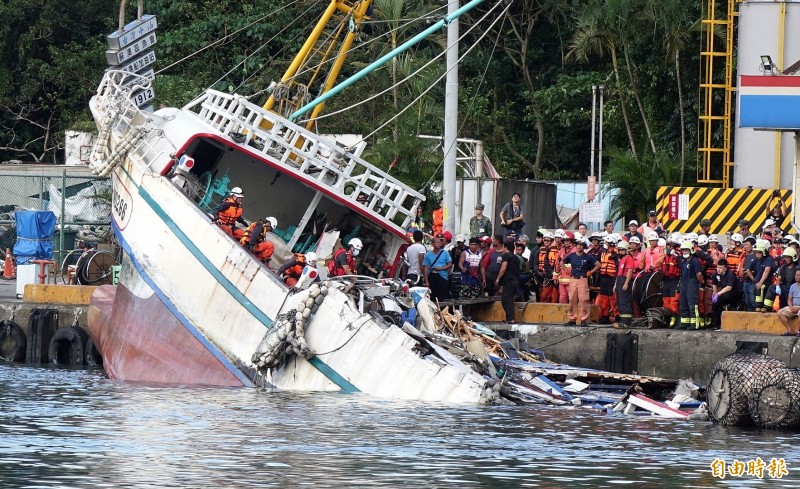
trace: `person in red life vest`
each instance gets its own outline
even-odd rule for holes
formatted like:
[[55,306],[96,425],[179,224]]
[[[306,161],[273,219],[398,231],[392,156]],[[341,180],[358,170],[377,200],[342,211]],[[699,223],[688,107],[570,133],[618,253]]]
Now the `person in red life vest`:
[[664,259],[664,251],[662,247],[658,246],[659,235],[654,231],[650,231],[647,236],[649,246],[641,252],[639,267],[640,269],[648,271],[656,271],[661,269]]
[[642,250],[641,252],[642,241],[636,236],[630,236],[627,240],[630,245],[628,252],[628,255],[632,257],[634,261],[635,267],[635,273],[639,272],[643,268],[641,267],[642,257]]
[[680,268],[681,252],[680,250],[681,240],[678,235],[674,235],[669,238],[665,251],[664,261],[661,269],[664,277],[662,288],[663,292],[663,306],[672,313],[672,318],[670,327],[677,325],[679,314],[679,297],[678,286],[681,272]]
[[570,304],[570,299],[569,294],[570,284],[572,277],[571,264],[564,261],[565,258],[576,251],[575,242],[575,234],[571,231],[565,231],[562,240],[562,245],[559,251],[558,258],[556,265],[556,269],[559,292],[559,303],[564,304]]
[[244,232],[243,228],[236,228],[236,223],[247,224],[242,218],[242,207],[243,193],[241,187],[234,187],[231,191],[230,195],[223,200],[219,205],[212,210],[213,221],[227,234],[233,237],[237,240],[240,240]]
[[534,271],[539,288],[538,302],[547,303],[556,303],[558,299],[558,291],[553,279],[553,275],[558,251],[553,244],[553,234],[547,232],[543,234],[542,245],[538,248],[536,260],[536,269]]
[[352,238],[348,243],[346,248],[341,248],[337,250],[329,266],[329,276],[356,275],[356,266],[355,259],[363,248],[363,242],[358,238]]
[[287,286],[291,287],[297,284],[302,275],[304,269],[306,265],[315,266],[317,255],[313,252],[306,253],[308,254],[295,253],[290,260],[285,263],[278,269],[277,273],[284,281]]
[[250,224],[242,233],[240,240],[240,244],[254,254],[264,263],[268,265],[271,258],[274,252],[274,246],[272,242],[267,239],[267,233],[272,232],[277,225],[277,219],[273,217],[266,217],[268,218],[258,220]]
[[590,296],[588,277],[599,270],[601,265],[594,256],[585,252],[588,242],[584,237],[575,240],[574,251],[565,257],[562,262],[562,269],[570,269],[571,279],[568,286],[569,302],[569,308],[567,325],[574,325],[580,320],[580,326],[587,326],[589,312]]
[[625,241],[617,242],[618,259],[619,257],[615,289],[619,311],[619,324],[626,327],[631,325],[633,314],[633,276],[636,266],[634,258],[630,256],[629,252],[630,248],[630,243]]
[[443,225],[444,221],[443,212],[443,200],[440,200],[437,208],[433,211],[432,216],[432,225],[433,235],[436,236],[443,233]]
[[599,247],[603,250],[599,258],[600,265],[598,279],[599,291],[594,303],[600,308],[600,324],[613,324],[619,316],[619,312],[614,291],[616,281],[618,264],[618,258],[616,246],[616,242],[613,236],[608,235],[603,239],[607,247]]

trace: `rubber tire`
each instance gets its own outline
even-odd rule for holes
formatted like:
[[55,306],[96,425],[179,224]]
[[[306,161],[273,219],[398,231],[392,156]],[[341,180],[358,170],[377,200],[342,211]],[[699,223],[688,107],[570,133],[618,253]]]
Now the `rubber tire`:
[[93,339],[89,336],[86,343],[85,350],[85,364],[90,367],[100,367],[103,365],[103,361],[102,356],[95,346]]
[[11,362],[24,362],[26,355],[27,339],[25,333],[20,326],[12,321],[2,321],[0,324],[0,360]]
[[77,326],[57,329],[49,344],[48,355],[51,364],[55,365],[72,366],[83,366],[85,357],[86,343],[88,336],[84,330]]

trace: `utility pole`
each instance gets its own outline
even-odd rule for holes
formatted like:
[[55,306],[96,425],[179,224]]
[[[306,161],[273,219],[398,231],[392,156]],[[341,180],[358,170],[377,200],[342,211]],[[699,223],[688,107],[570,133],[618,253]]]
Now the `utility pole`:
[[[446,79],[445,102],[445,121],[443,147],[444,151],[443,173],[444,229],[455,233],[456,183],[457,142],[458,120],[458,64],[459,52],[458,48],[459,24],[457,17],[447,25]],[[459,0],[448,0],[448,14],[452,15],[459,9]]]

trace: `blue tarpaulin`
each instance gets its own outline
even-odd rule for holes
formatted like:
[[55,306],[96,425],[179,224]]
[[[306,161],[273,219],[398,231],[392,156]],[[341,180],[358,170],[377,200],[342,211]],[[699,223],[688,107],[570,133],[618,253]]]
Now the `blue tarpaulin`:
[[36,259],[53,259],[53,245],[52,240],[57,220],[55,214],[51,211],[16,211],[15,215],[17,239],[13,249],[18,264],[24,264]]

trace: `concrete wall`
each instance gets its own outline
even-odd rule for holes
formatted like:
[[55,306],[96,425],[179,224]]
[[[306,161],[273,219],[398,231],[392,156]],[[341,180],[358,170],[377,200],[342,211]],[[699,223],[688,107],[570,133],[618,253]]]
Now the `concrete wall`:
[[[771,0],[749,0],[739,4],[738,31],[738,39],[736,57],[738,75],[760,75],[760,55],[770,55],[777,66],[779,71],[800,60],[800,2],[789,0],[782,2]],[[794,142],[792,133],[782,133],[780,144],[776,144],[775,132],[739,128],[739,111],[737,98],[734,144],[734,171],[733,186],[737,188],[792,188],[794,167]],[[779,39],[781,9],[784,5],[786,10],[783,39]],[[779,186],[775,186],[775,167],[776,155],[780,157],[779,174]],[[781,43],[784,51],[782,63],[779,57]]]
[[768,342],[768,354],[783,361],[790,367],[800,367],[800,338],[744,332],[655,330],[632,329],[622,330],[609,327],[592,328],[528,325],[508,325],[499,328],[508,330],[519,339],[524,339],[528,347],[543,350],[548,360],[584,368],[605,369],[607,335],[627,332],[638,336],[638,374],[672,379],[691,378],[702,384],[706,383],[714,366],[718,360],[735,351],[737,341]]

